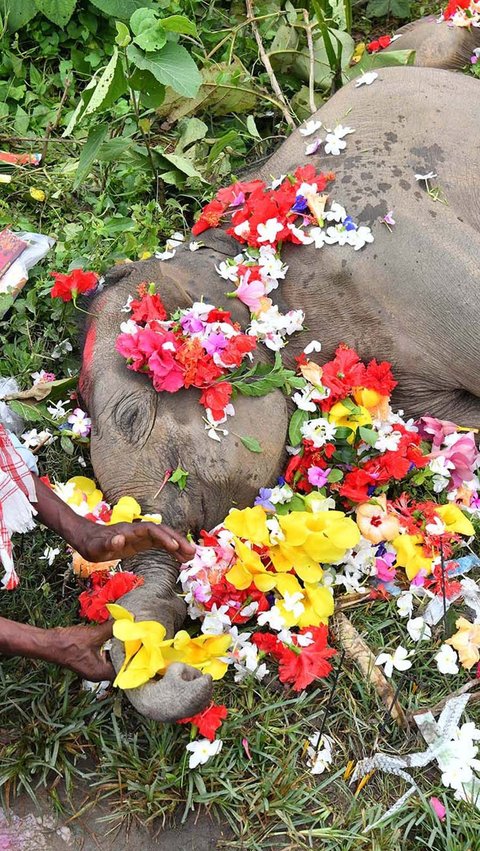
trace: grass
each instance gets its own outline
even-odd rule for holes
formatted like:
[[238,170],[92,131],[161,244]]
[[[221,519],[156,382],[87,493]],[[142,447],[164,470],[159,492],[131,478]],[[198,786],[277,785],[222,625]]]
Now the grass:
[[[309,773],[304,756],[307,737],[322,726],[330,694],[329,681],[300,697],[284,690],[277,682],[236,685],[227,682],[216,687],[216,700],[229,706],[229,717],[222,727],[223,751],[195,773],[188,770],[185,747],[189,729],[179,725],[157,725],[138,716],[118,693],[98,702],[72,674],[42,663],[6,659],[0,661],[0,792],[7,803],[24,790],[35,800],[39,788],[47,788],[56,808],[72,812],[74,791],[79,784],[88,788],[91,801],[99,799],[108,803],[107,831],[134,820],[159,828],[203,808],[231,828],[230,849],[340,849],[462,851],[477,848],[480,812],[447,796],[439,783],[439,771],[431,767],[414,774],[426,797],[412,797],[398,815],[369,834],[363,831],[404,792],[404,782],[376,773],[360,794],[343,778],[346,765],[378,751],[407,753],[423,748],[414,728],[407,734],[393,724],[372,688],[349,662],[344,664],[324,729],[336,741],[333,771],[315,778]],[[71,188],[77,148],[54,141],[49,145],[47,163],[38,170],[19,168],[0,202],[0,224],[52,234],[57,241],[45,264],[33,271],[30,282],[0,325],[1,348],[0,376],[14,375],[22,387],[29,385],[29,374],[42,368],[67,376],[77,371],[79,327],[72,308],[51,302],[49,271],[80,264],[102,272],[120,258],[135,259],[156,249],[173,230],[185,227],[199,203],[205,188],[192,182],[178,201],[178,191],[169,186],[162,206],[151,200],[151,188],[142,161],[97,164],[86,184],[74,193]],[[39,528],[16,546],[22,581],[19,591],[1,596],[3,616],[45,627],[76,623],[78,585],[69,572],[69,558],[64,546],[51,534]],[[32,91],[36,98],[28,132],[42,136],[57,107],[62,86],[56,60],[43,53],[37,29],[31,28],[32,44],[17,51],[24,65],[26,82],[21,104]],[[402,678],[399,699],[406,710],[435,704],[464,681],[464,676],[441,677],[432,663],[432,650],[419,647],[411,676]],[[406,640],[392,602],[376,602],[352,611],[349,616],[375,652]],[[60,481],[85,472],[77,460],[87,454],[80,445],[67,455],[58,440],[40,454],[41,471]],[[235,171],[247,153],[257,157],[263,150],[243,133],[243,121],[231,118],[208,128],[219,134],[233,125],[240,133],[229,155],[228,171]],[[355,30],[364,33],[389,29],[391,24],[358,17]],[[434,794],[447,804],[447,819],[441,825],[427,801]],[[52,568],[40,559],[47,543],[63,549]],[[28,85],[28,63],[33,59],[41,70],[41,81]],[[19,135],[15,104],[11,102],[6,130]],[[33,186],[46,191],[46,202],[36,202],[28,192]],[[64,340],[72,341],[73,351],[60,356],[55,353]],[[19,143],[15,150],[39,150],[39,143]],[[479,708],[473,705],[467,717],[480,722]],[[174,127],[165,136],[173,146],[178,132]],[[260,116],[259,126],[269,126],[270,116]],[[67,795],[60,796],[57,786],[61,779]],[[74,94],[65,108],[73,108]],[[248,740],[249,756],[241,740]]]

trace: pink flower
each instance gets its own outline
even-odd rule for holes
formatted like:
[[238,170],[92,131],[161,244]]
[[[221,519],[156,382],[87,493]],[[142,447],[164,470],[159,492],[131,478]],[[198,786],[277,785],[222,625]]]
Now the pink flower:
[[471,481],[474,477],[474,470],[478,455],[473,433],[470,432],[461,436],[453,443],[443,449],[434,451],[430,454],[430,458],[435,458],[442,456],[446,461],[450,461],[454,466],[451,472],[454,487],[459,487],[465,482]]
[[396,558],[396,553],[387,553],[386,552],[383,557],[377,557],[375,563],[377,574],[377,578],[383,582],[389,582],[395,579],[396,569],[392,566]]
[[249,281],[250,271],[248,270],[242,277],[239,285],[234,295],[241,301],[249,307],[252,312],[258,311],[261,305],[261,300],[265,295],[265,284],[260,280]]
[[436,418],[428,416],[422,416],[416,423],[419,430],[419,434],[424,438],[432,441],[432,450],[439,449],[446,436],[456,432],[457,426],[453,422],[440,420]]
[[327,482],[331,469],[329,468],[325,470],[317,466],[313,466],[308,469],[307,475],[309,483],[316,487],[321,488],[325,486]]
[[430,799],[430,803],[434,811],[438,817],[440,821],[444,821],[446,814],[446,809],[440,800],[436,797],[432,796]]
[[184,384],[184,373],[173,357],[172,351],[163,348],[153,352],[148,361],[148,365],[151,372],[154,387],[157,392],[166,391],[172,393],[177,392]]
[[129,334],[125,333],[118,336],[115,345],[117,351],[129,362],[128,366],[135,371],[139,371],[144,365],[146,361],[144,353],[140,351],[139,346],[140,334]]
[[418,572],[415,576],[411,581],[411,585],[419,587],[423,587],[424,585],[425,580],[426,576],[427,575],[425,570],[422,569],[418,571]]

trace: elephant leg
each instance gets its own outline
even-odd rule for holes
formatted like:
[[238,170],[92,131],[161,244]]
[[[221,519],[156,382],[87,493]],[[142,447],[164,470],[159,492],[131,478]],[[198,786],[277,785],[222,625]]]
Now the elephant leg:
[[[122,562],[124,570],[131,570],[144,579],[144,584],[134,589],[117,601],[134,615],[137,621],[154,620],[165,626],[167,637],[172,637],[182,626],[186,612],[185,602],[175,594],[174,589],[179,571],[173,562],[167,562],[164,554],[150,552]],[[171,665],[161,679],[151,681],[137,688],[125,690],[127,698],[138,712],[148,718],[162,722],[169,722],[194,715],[206,707],[211,700],[213,684],[210,675],[203,675],[196,669],[183,664],[176,663]],[[120,670],[125,658],[123,643],[113,638],[110,654],[116,673]],[[163,565],[158,567],[160,557]]]

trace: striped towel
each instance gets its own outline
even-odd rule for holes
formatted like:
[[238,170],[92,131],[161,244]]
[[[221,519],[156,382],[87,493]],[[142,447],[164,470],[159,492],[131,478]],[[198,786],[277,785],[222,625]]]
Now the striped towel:
[[19,582],[13,561],[11,536],[13,532],[22,533],[34,528],[33,516],[37,513],[31,503],[37,501],[34,481],[31,473],[20,454],[15,448],[5,427],[0,424],[0,560],[3,564],[5,572],[2,582],[3,587],[8,590],[15,588]]

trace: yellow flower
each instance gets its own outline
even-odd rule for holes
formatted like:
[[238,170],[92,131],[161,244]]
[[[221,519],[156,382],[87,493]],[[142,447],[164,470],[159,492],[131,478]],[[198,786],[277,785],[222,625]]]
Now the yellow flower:
[[414,535],[402,534],[395,538],[392,542],[397,554],[396,564],[405,568],[408,579],[412,580],[419,572],[420,570],[424,570],[427,574],[431,573],[432,567],[432,559],[423,555],[423,548],[424,538],[420,535]]
[[303,377],[307,381],[317,387],[322,386],[321,382],[323,371],[322,367],[316,363],[312,361],[308,360],[306,364],[301,364],[299,368]]
[[458,506],[452,503],[439,506],[435,509],[436,514],[439,516],[445,526],[447,531],[457,533],[468,536],[474,535],[474,528],[470,520],[466,517]]
[[362,406],[367,409],[374,419],[378,419],[387,420],[390,412],[389,397],[381,395],[378,391],[365,388],[356,388],[353,393],[353,397],[357,405]]
[[347,438],[347,442],[353,443],[357,429],[362,426],[371,425],[372,418],[368,410],[364,407],[358,406],[353,410],[342,402],[337,402],[330,410],[328,417],[329,421],[334,423],[338,427],[345,427],[352,430],[352,434]]
[[297,575],[306,583],[317,583],[324,574],[319,563],[333,563],[343,557],[347,550],[355,546],[360,539],[360,532],[355,522],[340,511],[322,511],[317,513],[297,511],[278,517],[280,526],[285,537],[284,541],[280,541],[277,546],[270,548],[270,555],[276,571],[285,572],[294,569]]
[[471,669],[480,659],[479,646],[480,648],[480,625],[471,623],[462,616],[456,622],[458,632],[445,642],[452,646],[458,653],[460,662],[465,669]]
[[231,634],[221,635],[202,635],[192,638],[186,631],[182,630],[176,634],[171,646],[163,652],[168,664],[175,662],[182,662],[199,670],[204,674],[210,674],[214,680],[219,680],[225,675],[229,663],[221,661],[220,657],[224,657],[231,643]]
[[246,508],[242,510],[232,509],[223,524],[225,528],[237,536],[247,540],[257,545],[269,545],[269,534],[266,522],[266,511],[260,506],[256,506],[252,508]]
[[277,588],[284,597],[287,595],[302,594],[301,602],[304,610],[296,616],[290,607],[286,608],[285,599],[277,601],[276,605],[283,617],[288,628],[295,626],[300,628],[328,623],[328,618],[334,613],[334,602],[331,590],[318,584],[305,583],[304,588],[292,574],[280,574],[277,580]]
[[44,191],[37,188],[32,187],[29,191],[30,196],[35,200],[41,202],[45,201],[46,196]]
[[117,604],[109,604],[107,609],[115,620],[113,628],[113,635],[124,643],[125,655],[125,660],[113,684],[123,689],[135,688],[147,682],[158,673],[163,672],[167,666],[167,662],[164,656],[164,649],[170,646],[173,640],[164,640],[166,632],[164,626],[155,621],[145,621],[135,622],[134,617],[129,611]]
[[90,478],[82,476],[74,476],[66,482],[66,486],[73,485],[74,489],[71,497],[67,498],[67,504],[74,506],[79,506],[86,501],[90,512],[103,500],[103,493],[97,487],[95,482]]
[[112,513],[109,523],[112,524],[122,522],[127,522],[131,523],[135,519],[139,519],[141,516],[141,508],[138,502],[132,497],[126,496],[122,496],[114,507]]
[[225,578],[236,588],[240,590],[246,589],[253,582],[258,589],[263,592],[270,590],[276,585],[276,579],[275,574],[267,571],[258,554],[252,550],[236,537],[235,542],[235,550],[238,558],[231,569],[225,574]]

